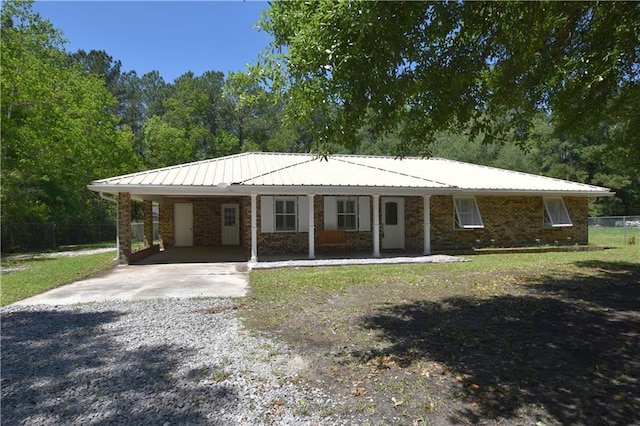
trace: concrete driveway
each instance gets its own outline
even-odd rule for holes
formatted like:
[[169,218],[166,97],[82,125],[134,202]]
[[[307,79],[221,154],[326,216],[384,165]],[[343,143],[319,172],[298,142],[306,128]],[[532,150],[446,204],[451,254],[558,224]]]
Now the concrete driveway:
[[72,283],[15,303],[17,305],[62,305],[119,300],[133,301],[138,300],[168,298],[221,297],[244,297],[248,292],[248,283],[247,266],[245,262],[154,264],[118,266],[101,275]]

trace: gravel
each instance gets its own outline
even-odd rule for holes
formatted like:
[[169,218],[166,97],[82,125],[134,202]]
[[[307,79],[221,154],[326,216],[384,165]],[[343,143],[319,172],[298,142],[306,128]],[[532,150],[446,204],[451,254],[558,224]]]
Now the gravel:
[[137,302],[113,302],[72,306],[10,306],[2,308],[1,363],[1,382],[2,424],[48,425],[133,424],[173,425],[181,424],[244,425],[268,424],[283,425],[338,425],[350,423],[335,414],[341,411],[340,403],[317,389],[303,384],[298,375],[305,367],[305,361],[281,343],[248,332],[238,319],[236,302],[230,299],[171,299]]

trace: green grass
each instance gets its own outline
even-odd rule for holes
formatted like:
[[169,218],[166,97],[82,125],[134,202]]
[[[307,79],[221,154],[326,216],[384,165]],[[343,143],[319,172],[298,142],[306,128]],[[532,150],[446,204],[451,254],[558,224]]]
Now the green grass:
[[21,268],[4,274],[0,277],[0,307],[41,293],[56,287],[96,274],[113,266],[114,252],[107,252],[91,255],[48,257],[37,257],[21,260],[17,260],[11,257],[2,259],[2,267]]
[[[303,378],[346,402],[347,410],[333,413],[367,417],[362,421],[374,424],[411,424],[422,418],[426,424],[488,422],[504,418],[526,424],[584,423],[599,418],[599,407],[607,405],[611,418],[622,419],[638,415],[624,411],[634,404],[621,389],[634,395],[640,388],[625,378],[637,375],[632,334],[636,326],[638,287],[640,280],[640,242],[625,246],[616,229],[595,229],[590,243],[610,247],[603,251],[468,255],[469,262],[435,264],[322,267],[251,271],[252,292],[241,315],[248,327],[280,337],[311,362]],[[553,401],[566,405],[579,404],[572,412],[557,411]],[[572,354],[578,350],[581,355],[577,360]]]
[[640,227],[628,227],[624,228],[620,227],[615,228],[595,227],[589,227],[589,243],[611,247],[617,247],[627,245],[629,238],[634,237],[637,245],[640,245]]

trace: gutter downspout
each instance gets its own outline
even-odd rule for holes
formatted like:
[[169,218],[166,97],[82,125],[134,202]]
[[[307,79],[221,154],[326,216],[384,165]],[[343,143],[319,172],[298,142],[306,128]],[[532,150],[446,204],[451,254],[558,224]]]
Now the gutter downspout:
[[[116,257],[113,259],[114,261],[119,260],[120,251],[119,238],[119,215],[116,211]],[[108,195],[102,192],[99,192],[99,194],[100,198],[109,201],[116,203],[116,207],[118,205],[118,201],[114,196],[110,194]]]

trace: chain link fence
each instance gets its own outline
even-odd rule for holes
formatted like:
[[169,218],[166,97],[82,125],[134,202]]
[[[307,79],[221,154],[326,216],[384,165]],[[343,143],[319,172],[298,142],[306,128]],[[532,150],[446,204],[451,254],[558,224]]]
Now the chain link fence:
[[[82,224],[62,225],[54,223],[2,223],[1,230],[1,251],[5,253],[45,250],[54,250],[64,246],[98,243],[116,243],[117,231],[115,224]],[[144,222],[133,222],[131,226],[132,236],[132,245],[144,243]],[[154,242],[159,242],[159,222],[153,221],[153,234]]]
[[2,223],[1,236],[2,252],[18,252],[36,250],[56,249],[62,246],[108,242],[115,242],[117,232],[115,224],[86,223],[74,224],[39,223]]
[[[131,233],[132,245],[144,243],[145,239],[144,230],[144,222],[133,222],[131,225]],[[160,237],[159,234],[159,222],[155,221],[153,223],[153,238],[154,242],[158,242]]]
[[591,217],[588,219],[589,227],[589,234],[590,242],[597,242],[601,244],[623,245],[632,244],[640,244],[640,216],[612,216],[608,217]]

